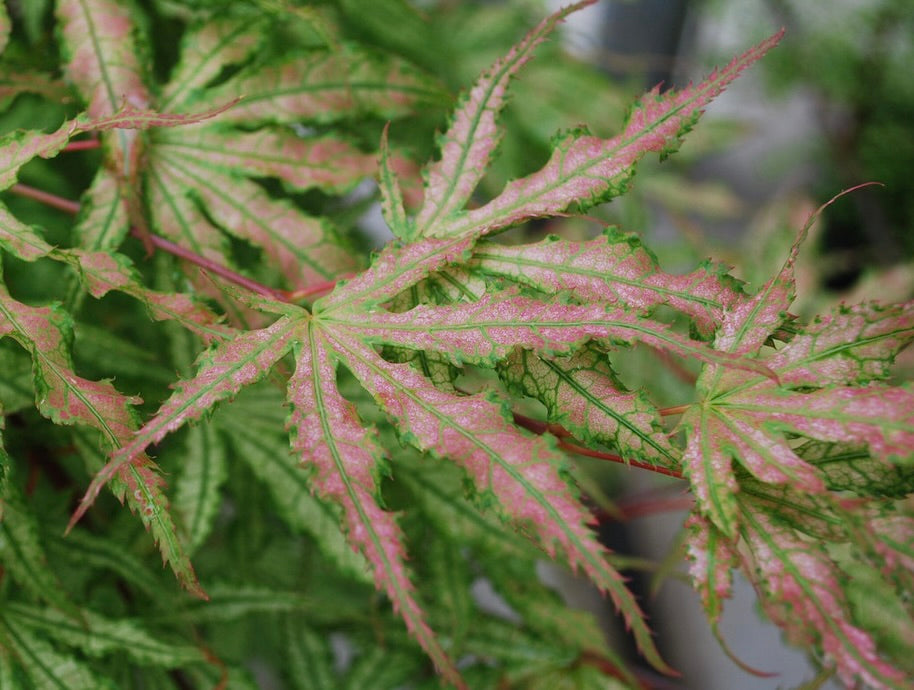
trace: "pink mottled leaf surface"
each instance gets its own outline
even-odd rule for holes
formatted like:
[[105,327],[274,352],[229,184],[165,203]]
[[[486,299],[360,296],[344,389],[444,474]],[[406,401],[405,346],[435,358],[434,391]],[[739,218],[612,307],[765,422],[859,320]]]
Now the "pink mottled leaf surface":
[[778,524],[776,520],[764,514],[744,510],[744,535],[749,552],[745,557],[757,574],[757,581],[766,591],[764,602],[766,613],[784,629],[792,642],[803,644],[815,642],[821,645],[829,662],[835,665],[842,680],[849,686],[859,681],[876,688],[902,687],[908,680],[902,672],[879,657],[872,637],[851,622],[840,582],[841,576],[821,546],[801,538],[794,532]]
[[289,401],[292,407],[289,424],[293,432],[292,448],[301,456],[303,464],[311,469],[314,488],[321,496],[332,500],[343,507],[349,540],[354,547],[362,551],[375,570],[377,586],[386,591],[411,632],[419,641],[445,678],[459,686],[464,686],[457,671],[426,622],[422,611],[414,597],[414,590],[405,567],[401,533],[392,514],[383,510],[376,501],[378,464],[383,453],[371,430],[361,424],[353,405],[344,399],[336,388],[334,354],[320,329],[310,327],[302,335],[303,344],[298,353],[295,373],[289,381]]
[[440,143],[441,159],[427,167],[423,206],[415,217],[415,235],[450,234],[447,228],[449,220],[464,207],[481,179],[502,134],[495,119],[505,104],[509,81],[532,56],[534,50],[566,15],[590,2],[570,6],[544,20],[507,54],[481,76],[459,105],[450,128]]
[[[914,395],[908,386],[893,387],[869,381],[884,377],[886,364],[913,335],[910,304],[887,307],[871,304],[839,308],[831,315],[822,318],[763,360],[779,376],[780,384],[767,378],[708,368],[698,385],[708,385],[707,398],[688,411],[680,424],[690,430],[685,459],[699,502],[719,528],[732,535],[736,526],[735,480],[731,464],[735,460],[765,482],[786,483],[817,493],[826,488],[816,468],[797,455],[790,440],[794,434],[821,441],[862,444],[887,462],[908,460],[914,452]],[[724,326],[717,339],[732,349],[744,349],[747,337],[759,343],[778,323],[770,307],[754,308],[750,307],[732,312],[734,321],[752,313],[760,321],[771,318],[765,325]]]
[[623,305],[640,310],[649,310],[660,305],[668,305],[690,316],[703,331],[711,331],[721,321],[726,310],[737,302],[739,295],[732,280],[704,268],[685,275],[672,275],[661,272],[654,257],[633,237],[625,237],[609,232],[597,239],[585,242],[570,242],[554,236],[536,244],[507,246],[489,242],[478,244],[472,262],[486,273],[506,277],[550,295],[567,291],[580,301]]

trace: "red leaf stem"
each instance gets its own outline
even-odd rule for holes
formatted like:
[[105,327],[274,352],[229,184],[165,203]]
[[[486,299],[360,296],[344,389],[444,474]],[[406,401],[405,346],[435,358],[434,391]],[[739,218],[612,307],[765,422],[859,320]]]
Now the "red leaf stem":
[[690,493],[670,495],[668,491],[651,491],[627,498],[617,503],[617,507],[622,519],[626,521],[657,514],[672,512],[683,510],[688,510],[694,507],[694,498]]
[[[278,290],[251,279],[166,239],[150,233],[140,231],[135,227],[130,229],[132,235],[156,248],[178,257],[198,266],[202,269],[269,299],[284,302],[292,302],[330,291],[335,287],[336,281],[323,281],[309,287],[293,291]],[[26,198],[29,198],[74,215],[80,211],[80,203],[27,185],[17,183],[9,188],[10,192]]]
[[9,191],[23,197],[35,200],[68,213],[75,214],[80,210],[80,203],[72,201],[30,186],[19,183],[10,186]]
[[558,438],[558,446],[564,450],[585,456],[628,465],[680,479],[684,477],[681,472],[667,468],[622,457],[618,455],[595,450],[563,439],[573,438],[568,431],[559,425],[542,422],[518,413],[513,413],[514,421],[520,426],[540,435],[547,432],[551,433]]
[[73,152],[100,148],[101,144],[99,139],[95,138],[91,138],[89,139],[76,141],[72,141],[66,145],[63,149],[64,152]]
[[185,260],[205,270],[269,299],[279,301],[288,301],[288,295],[285,291],[273,289],[202,256],[164,238],[150,233],[141,233],[135,228],[131,228],[131,234],[144,241],[148,241],[152,246]]

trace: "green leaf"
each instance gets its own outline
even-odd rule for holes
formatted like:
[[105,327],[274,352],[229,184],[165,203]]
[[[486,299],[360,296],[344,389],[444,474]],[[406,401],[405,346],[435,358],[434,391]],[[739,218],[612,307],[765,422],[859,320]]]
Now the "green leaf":
[[162,589],[161,580],[136,556],[111,539],[96,536],[79,528],[71,530],[64,538],[52,539],[48,544],[48,550],[55,560],[60,559],[66,560],[70,567],[89,568],[113,572],[120,578],[141,590],[147,596],[153,600]]
[[0,613],[0,639],[25,671],[26,675],[37,690],[97,690],[110,686],[86,666],[71,656],[60,653],[45,641],[19,626],[12,623],[6,615]]
[[49,564],[36,517],[29,509],[22,495],[10,480],[9,458],[0,443],[0,513],[0,559],[4,568],[18,584],[37,598],[45,601],[72,617],[76,612],[76,607]]
[[412,676],[418,666],[416,658],[378,645],[371,645],[358,657],[346,676],[344,683],[339,686],[342,690],[357,690],[368,687],[383,689],[392,689],[400,687]]
[[11,603],[5,607],[5,617],[8,622],[41,634],[68,646],[74,647],[91,657],[103,657],[116,653],[125,654],[137,664],[174,668],[189,664],[207,661],[204,652],[196,647],[185,644],[174,644],[160,640],[134,622],[127,620],[112,620],[86,609],[80,610],[79,621],[68,618],[56,611],[23,604]]
[[178,519],[183,523],[187,537],[187,551],[192,554],[204,543],[212,530],[222,501],[221,489],[227,477],[226,449],[216,429],[209,425],[190,428],[187,432],[180,474],[177,479],[173,505]]
[[155,617],[160,620],[174,619],[188,623],[215,623],[235,621],[244,616],[266,613],[283,613],[301,611],[306,611],[314,605],[305,595],[296,592],[280,591],[273,587],[228,584],[216,582],[208,586],[209,601],[196,601],[182,605]]
[[287,674],[294,690],[336,690],[339,686],[332,666],[333,658],[332,653],[325,639],[310,627],[287,616],[284,620],[283,630],[284,634],[286,657],[288,661]]

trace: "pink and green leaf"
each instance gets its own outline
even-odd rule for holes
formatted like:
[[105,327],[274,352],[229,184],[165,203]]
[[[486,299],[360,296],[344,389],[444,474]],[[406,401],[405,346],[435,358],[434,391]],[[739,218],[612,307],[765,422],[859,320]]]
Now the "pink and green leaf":
[[213,418],[222,433],[238,451],[239,458],[249,466],[251,471],[267,488],[273,497],[278,515],[297,533],[310,534],[324,553],[340,571],[359,581],[373,583],[370,567],[363,554],[354,550],[340,530],[339,514],[332,506],[315,496],[307,473],[302,471],[301,460],[290,451],[289,437],[280,431],[284,422],[283,396],[279,390],[264,383],[249,388],[230,405],[222,407]]
[[666,324],[648,320],[631,312],[598,304],[575,305],[541,301],[507,292],[508,296],[485,296],[474,303],[443,306],[420,305],[406,312],[394,313],[375,310],[369,313],[335,314],[333,320],[346,328],[356,328],[360,338],[410,348],[445,352],[455,363],[468,362],[491,365],[503,358],[516,346],[550,356],[568,353],[592,339],[610,340],[630,344],[638,342],[685,357],[694,357],[707,362],[715,362],[755,372],[768,373],[767,367],[755,360],[713,350],[701,342],[679,335]]
[[151,227],[154,231],[181,246],[205,258],[230,267],[232,263],[227,259],[230,253],[227,238],[208,220],[196,201],[189,197],[184,182],[166,160],[159,156],[154,145],[149,152],[145,174],[145,189],[149,199]]
[[116,177],[108,169],[103,167],[98,171],[89,189],[82,198],[79,218],[74,229],[78,246],[91,251],[109,250],[119,246],[128,233],[130,228],[124,191]]
[[135,107],[127,103],[116,112],[96,118],[92,118],[84,114],[65,122],[54,132],[48,134],[38,131],[19,131],[0,137],[0,189],[5,189],[16,183],[20,168],[35,157],[52,158],[60,152],[74,135],[96,131],[101,132],[119,129],[144,129],[194,124],[216,116],[230,108],[234,103],[229,101],[209,110],[187,115],[160,113]]
[[777,369],[782,385],[795,387],[841,385],[861,385],[888,378],[895,355],[914,340],[914,301],[902,304],[888,305],[873,303],[837,307],[831,314],[818,318],[769,359],[770,366]]
[[242,388],[266,377],[271,367],[289,351],[299,326],[295,320],[284,316],[265,329],[244,333],[203,353],[198,361],[198,370],[194,378],[177,384],[174,393],[160,408],[154,417],[132,436],[130,441],[120,447],[106,471],[96,478],[95,483],[122,464],[139,456],[149,445],[159,442],[169,433],[204,414],[218,402],[237,394]]
[[294,290],[333,278],[341,272],[352,271],[355,267],[352,253],[341,246],[328,220],[307,216],[288,201],[271,198],[260,186],[250,181],[214,170],[193,159],[168,155],[161,161],[168,169],[167,173],[173,180],[172,189],[191,189],[206,209],[210,218],[231,233],[263,248],[279,271]]
[[21,94],[29,93],[38,95],[51,102],[60,102],[73,94],[62,80],[42,71],[18,67],[12,70],[7,66],[0,65],[0,108],[4,109]]
[[722,321],[725,311],[733,306],[740,298],[733,281],[704,267],[685,275],[673,275],[660,271],[657,261],[634,236],[624,236],[608,230],[602,237],[586,242],[575,242],[552,237],[532,245],[501,245],[491,242],[478,243],[471,262],[487,274],[511,279],[549,295],[556,295],[567,290],[577,301],[616,304],[638,310],[649,310],[660,305],[668,305],[690,316],[702,332],[709,333]]
[[400,59],[367,52],[352,46],[344,46],[338,50],[313,50],[302,55],[292,56],[271,65],[261,65],[254,71],[244,71],[223,84],[210,89],[194,103],[196,107],[209,108],[237,99],[242,101],[221,117],[220,122],[244,123],[248,125],[269,123],[280,124],[303,121],[325,123],[361,115],[371,115],[386,119],[399,117],[413,111],[417,106],[440,105],[445,98],[441,88],[431,79]]
[[373,567],[378,586],[385,590],[410,631],[433,660],[445,679],[460,687],[465,687],[457,671],[426,622],[425,617],[413,594],[413,587],[405,567],[401,533],[392,514],[381,509],[377,502],[377,470],[383,453],[372,432],[360,424],[354,406],[343,398],[335,386],[336,375],[333,354],[319,329],[312,326],[303,331],[302,345],[296,352],[296,369],[289,383],[289,401],[293,408],[289,420],[293,448],[312,471],[312,485],[319,494],[342,506],[350,542],[364,554]]
[[395,237],[405,240],[413,234],[411,221],[406,213],[402,189],[399,181],[392,167],[391,154],[388,141],[389,124],[383,130],[380,146],[380,158],[378,168],[378,181],[381,198],[381,206],[382,214],[389,228]]
[[[61,0],[56,7],[64,52],[67,57],[67,77],[74,83],[87,105],[87,115],[92,118],[112,115],[124,108],[146,110],[150,108],[151,96],[143,82],[134,39],[134,28],[127,8],[113,0]],[[140,155],[141,143],[139,132],[132,129],[117,131],[106,139],[106,157],[120,182],[135,176]]]
[[0,335],[11,335],[32,355],[36,397],[39,412],[56,423],[65,425],[80,424],[101,430],[107,444],[115,448],[133,433],[134,414],[132,407],[140,402],[139,398],[123,396],[108,381],[92,381],[81,378],[73,370],[69,348],[72,341],[72,325],[66,313],[58,307],[32,307],[13,300],[3,288],[0,292]]
[[62,30],[63,43],[68,54],[67,74],[88,104],[88,115],[93,118],[114,114],[127,104],[138,110],[148,109],[151,98],[142,80],[140,67],[133,38],[133,27],[127,7],[112,0],[60,0],[57,4],[57,14]]
[[827,663],[836,667],[839,677],[850,687],[861,681],[869,687],[889,689],[903,687],[909,680],[906,674],[880,657],[872,636],[852,623],[841,583],[841,575],[821,545],[799,537],[796,533],[765,513],[742,508],[742,532],[748,547],[748,555],[743,555],[747,571],[755,573],[755,581],[763,590],[762,602],[766,612],[786,633],[789,640],[796,644],[820,644]]
[[684,525],[689,535],[687,546],[688,556],[690,560],[689,572],[701,598],[705,613],[714,627],[719,622],[724,600],[730,598],[732,590],[732,571],[739,563],[737,554],[734,550],[732,542],[709,521],[697,513],[692,512]]
[[[59,308],[29,307],[9,298],[4,292],[0,296],[0,334],[11,334],[32,354],[37,405],[40,413],[58,424],[87,426],[99,430],[104,446],[116,448],[128,442],[137,424],[132,406],[141,402],[138,398],[122,396],[108,381],[88,381],[73,373],[69,350],[72,334],[69,320]],[[161,490],[161,481],[147,457],[140,450],[128,462],[115,468],[120,483],[114,491],[122,500],[126,499],[152,533],[162,552],[163,559],[171,565],[181,583],[191,592],[202,595],[188,557],[178,542],[175,530],[167,511],[167,500]],[[87,499],[74,516],[72,521],[78,520],[100,489],[99,485],[90,487]]]
[[231,336],[235,331],[220,323],[220,317],[199,301],[184,293],[163,293],[145,287],[127,256],[117,253],[93,252],[54,249],[51,257],[73,266],[86,290],[94,297],[99,299],[114,289],[128,295],[143,303],[154,320],[173,320],[200,336],[206,342]]
[[216,169],[236,176],[257,177],[273,177],[281,180],[290,187],[298,190],[317,189],[330,193],[344,193],[349,191],[361,180],[372,175],[375,170],[375,155],[362,152],[346,141],[329,135],[316,137],[302,138],[290,130],[267,126],[252,132],[243,132],[209,126],[184,128],[178,133],[161,130],[155,137],[157,147],[167,147],[162,155],[183,157],[200,167]]
[[0,248],[25,261],[34,261],[50,253],[54,249],[40,235],[35,228],[20,221],[10,213],[6,206],[0,203]]
[[581,568],[601,590],[608,593],[634,633],[640,649],[656,668],[669,670],[657,652],[640,609],[617,572],[606,562],[606,553],[587,526],[589,518],[558,473],[562,458],[544,437],[535,437],[522,433],[507,420],[505,410],[485,395],[457,396],[437,389],[409,365],[390,364],[354,338],[342,338],[335,333],[329,343],[340,358],[396,424],[404,440],[424,451],[450,458],[464,468],[484,499],[493,501],[501,513],[515,521],[521,529],[531,531],[550,556],[559,550],[573,568]]
[[371,266],[349,281],[339,281],[334,292],[314,303],[314,314],[323,313],[329,314],[356,309],[363,309],[388,302],[434,272],[453,264],[462,263],[467,259],[476,239],[472,237],[442,239],[434,238],[423,239],[408,245],[390,244],[375,257]]
[[449,129],[440,142],[441,159],[427,167],[424,202],[415,219],[415,228],[411,235],[403,238],[409,240],[424,236],[450,236],[449,221],[463,209],[485,172],[491,156],[501,138],[501,133],[497,125],[497,118],[506,102],[509,81],[532,56],[535,49],[567,15],[591,2],[580,2],[553,14],[544,20],[481,76],[469,92],[463,96],[458,105]]
[[[163,564],[168,564],[183,587],[190,593],[202,599],[208,598],[199,583],[190,560],[190,554],[180,537],[169,511],[169,503],[164,490],[164,481],[153,463],[143,455],[133,460],[120,466],[117,471],[117,482],[112,482],[112,491],[138,515],[146,528],[151,534],[161,553]],[[72,518],[71,525],[81,516],[81,512],[88,504],[84,502]]]
[[170,80],[163,90],[160,106],[163,110],[184,111],[199,93],[227,67],[244,62],[260,47],[264,39],[261,22],[252,17],[222,19],[217,17],[188,30],[181,39],[180,58],[170,76]]
[[758,426],[764,423],[772,427],[784,429],[816,440],[868,445],[872,453],[888,461],[910,459],[914,454],[914,390],[909,386],[888,387],[875,385],[859,388],[846,388],[824,389],[807,393],[789,393],[760,390],[729,397],[726,403],[737,408],[730,417]]
[[[281,318],[267,328],[242,334],[233,340],[217,345],[200,357],[198,374],[192,379],[177,384],[176,391],[159,409],[156,415],[140,429],[128,437],[112,455],[110,462],[97,473],[87,490],[74,517],[74,522],[92,505],[104,485],[117,475],[121,475],[143,456],[146,449],[186,423],[200,417],[218,402],[234,395],[244,387],[264,378],[272,367],[291,347],[297,324],[290,318]],[[139,502],[143,496],[135,496]]]
[[635,164],[650,151],[666,155],[678,146],[680,139],[693,125],[705,106],[747,67],[756,61],[778,42],[782,32],[771,37],[732,61],[727,67],[711,74],[704,82],[678,92],[672,91],[662,95],[655,89],[635,105],[624,133],[606,141],[581,131],[567,133],[558,139],[552,157],[540,171],[510,183],[500,195],[482,207],[468,211],[443,228],[428,235],[460,236],[465,233],[484,234],[512,226],[529,219],[559,215],[575,204],[582,209],[606,201],[624,192],[630,184]]

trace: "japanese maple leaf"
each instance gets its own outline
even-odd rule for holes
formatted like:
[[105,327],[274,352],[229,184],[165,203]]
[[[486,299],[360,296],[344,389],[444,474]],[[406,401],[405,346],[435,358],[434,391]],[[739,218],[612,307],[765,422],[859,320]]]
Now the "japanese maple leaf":
[[[905,687],[906,674],[878,653],[875,638],[852,617],[847,574],[828,545],[852,546],[861,562],[874,557],[883,563],[883,587],[899,594],[909,589],[914,515],[884,496],[901,495],[910,484],[901,471],[914,454],[914,393],[909,385],[892,386],[887,381],[895,354],[914,339],[914,303],[883,305],[876,303],[843,306],[801,328],[787,312],[794,290],[793,263],[810,224],[806,224],[781,271],[753,297],[730,310],[713,342],[717,348],[733,353],[756,353],[778,377],[774,379],[708,365],[698,383],[701,399],[684,414],[681,424],[688,438],[683,461],[698,501],[690,520],[692,572],[713,625],[731,588],[731,570],[739,565],[759,592],[763,608],[793,643],[816,646],[849,687],[860,681],[877,688]],[[772,338],[788,339],[779,345]]]
[[[680,426],[687,431],[688,441],[683,460],[701,509],[724,534],[735,535],[738,522],[735,495],[739,488],[731,465],[734,459],[754,476],[769,483],[784,483],[809,492],[824,492],[825,484],[817,469],[794,452],[791,439],[798,436],[824,441],[862,444],[890,464],[914,455],[914,393],[909,386],[888,386],[877,382],[885,378],[894,354],[914,338],[914,303],[898,305],[865,304],[841,308],[829,316],[818,319],[779,348],[765,353],[761,360],[777,375],[777,379],[708,366],[697,383],[701,398],[683,416]],[[794,291],[793,265],[805,230],[780,273],[765,285],[754,297],[729,311],[713,343],[717,349],[737,354],[756,353],[785,323]]]
[[[444,648],[427,624],[404,561],[405,547],[395,516],[380,505],[377,474],[388,458],[375,430],[340,392],[336,383],[339,368],[349,370],[390,420],[405,443],[459,464],[473,483],[477,497],[538,542],[545,551],[586,572],[622,612],[643,653],[659,669],[669,671],[657,653],[639,607],[588,526],[591,518],[575,497],[562,469],[564,460],[550,436],[536,436],[516,426],[505,402],[492,392],[467,394],[413,360],[382,356],[389,349],[427,354],[438,363],[496,368],[519,349],[549,361],[563,361],[558,370],[604,372],[596,358],[611,341],[638,342],[678,355],[767,375],[768,369],[753,359],[713,349],[703,341],[684,336],[646,313],[654,281],[649,261],[638,274],[612,244],[599,241],[587,247],[592,262],[601,251],[604,265],[620,264],[619,280],[633,284],[631,300],[616,300],[608,287],[600,299],[556,300],[513,288],[498,290],[496,281],[463,302],[416,304],[404,312],[387,309],[430,279],[469,261],[480,238],[528,219],[562,214],[570,205],[585,207],[617,196],[629,184],[635,163],[649,151],[670,152],[710,99],[778,40],[774,36],[696,86],[662,95],[655,90],[637,104],[623,134],[605,141],[578,130],[558,138],[554,155],[541,170],[508,185],[502,194],[472,211],[465,208],[497,144],[496,116],[504,104],[508,82],[559,21],[577,5],[547,18],[484,75],[462,100],[443,140],[441,158],[427,166],[424,202],[414,217],[406,214],[384,143],[380,176],[384,213],[398,240],[377,255],[369,268],[308,308],[245,297],[251,306],[280,315],[268,327],[240,333],[202,354],[195,377],[178,383],[172,396],[96,478],[83,503],[84,509],[110,475],[168,434],[267,374],[278,361],[292,352],[295,364],[287,389],[291,443],[319,495],[341,506],[347,539],[371,562],[378,586],[383,588],[411,631],[449,681],[463,685]],[[574,410],[583,401],[566,390],[553,403],[583,423]],[[553,274],[565,265],[583,275],[589,271],[558,254]],[[685,306],[698,320],[711,318],[714,308]],[[726,302],[725,289],[712,288]],[[685,286],[670,284],[671,294]],[[549,281],[545,266],[539,280]]]
[[[75,313],[84,292],[98,298],[115,289],[143,302],[153,318],[177,321],[208,343],[235,334],[215,313],[188,295],[164,293],[146,288],[127,257],[115,251],[133,224],[146,231],[151,227],[182,242],[183,246],[225,264],[231,264],[223,232],[209,221],[226,221],[236,234],[266,248],[285,286],[296,288],[355,266],[329,222],[308,216],[287,202],[275,200],[248,177],[274,177],[296,189],[317,189],[336,193],[348,190],[375,168],[374,157],[333,136],[302,138],[283,125],[304,120],[325,122],[349,116],[353,109],[392,118],[407,111],[414,102],[439,97],[435,84],[403,63],[349,48],[342,52],[316,50],[276,64],[259,65],[256,78],[243,69],[215,90],[205,89],[226,67],[245,67],[264,41],[264,22],[229,18],[193,27],[186,36],[186,48],[160,98],[148,87],[128,9],[118,2],[63,0],[56,5],[68,78],[87,106],[86,112],[60,126],[56,132],[22,131],[0,139],[0,190],[15,184],[20,168],[34,157],[55,157],[77,134],[96,133],[102,138],[105,158],[84,198],[71,250],[50,246],[37,229],[18,220],[0,203],[0,247],[26,262],[45,257],[71,265],[76,277],[66,305]],[[87,425],[100,431],[104,449],[123,445],[138,421],[132,409],[140,399],[122,395],[108,382],[89,381],[76,374],[70,361],[71,325],[60,309],[38,320],[30,307],[11,300],[0,333],[15,338],[33,355],[38,409],[57,423]],[[167,560],[188,590],[203,595],[168,511],[162,482],[145,453],[117,469],[114,489],[149,525]],[[224,113],[233,104],[245,113],[174,139],[148,129],[200,123]],[[198,177],[200,189],[195,193],[187,175]],[[52,360],[42,343],[54,339]],[[249,129],[243,133],[230,124],[241,120]]]
[[[58,424],[87,426],[98,431],[100,445],[108,450],[125,444],[139,423],[133,407],[141,402],[138,397],[121,395],[109,381],[93,381],[77,375],[72,360],[73,324],[71,316],[59,305],[36,307],[15,300],[0,282],[0,336],[14,339],[31,355],[37,407],[41,414]],[[153,318],[175,320],[208,341],[229,333],[214,313],[186,295],[163,293],[144,287],[127,256],[77,249],[62,249],[51,246],[36,228],[22,222],[0,203],[0,248],[27,263],[46,257],[73,266],[84,288],[97,298],[115,289],[130,295],[145,304]],[[21,167],[36,156],[51,157],[59,153],[73,136],[85,132],[131,131],[196,122],[219,112],[212,111],[190,115],[165,115],[129,106],[94,118],[86,114],[65,122],[53,133],[16,132],[0,138],[0,189],[14,185]],[[149,457],[142,453],[118,469],[111,489],[138,514],[159,545],[164,561],[170,564],[182,584],[190,591],[203,596],[188,556],[181,543],[168,509],[163,483]]]
[[[173,113],[208,111],[232,102],[234,107],[203,125],[173,136],[163,129],[150,134],[122,133],[106,141],[107,164],[100,169],[83,202],[82,218],[76,229],[82,247],[93,251],[118,247],[132,223],[176,242],[181,246],[226,267],[234,264],[227,233],[262,249],[277,270],[278,287],[299,289],[355,269],[354,255],[328,219],[309,215],[290,201],[272,197],[255,179],[272,177],[294,192],[315,189],[330,193],[347,192],[376,169],[375,156],[334,135],[302,136],[289,125],[323,124],[365,114],[386,118],[401,116],[419,104],[441,102],[442,92],[434,82],[404,62],[346,45],[291,52],[265,63],[255,59],[270,34],[269,18],[231,15],[189,27],[182,39],[180,58],[167,82],[153,93],[144,80],[128,9],[113,0],[61,0],[57,7],[65,49],[69,50],[68,74],[87,103],[90,116],[110,115],[124,104]],[[230,69],[237,73],[214,86],[221,74]]]

